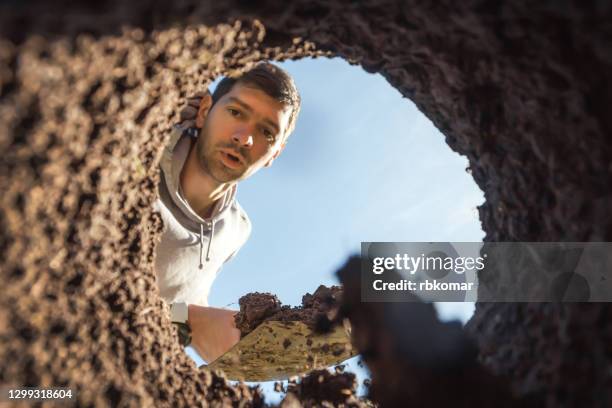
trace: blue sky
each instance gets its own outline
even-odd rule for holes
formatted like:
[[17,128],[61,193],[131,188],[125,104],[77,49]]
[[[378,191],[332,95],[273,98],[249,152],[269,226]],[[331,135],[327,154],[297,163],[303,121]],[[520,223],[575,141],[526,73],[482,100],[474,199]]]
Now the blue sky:
[[[270,168],[265,168],[238,187],[238,199],[253,223],[252,236],[236,257],[225,266],[213,286],[209,300],[211,306],[237,308],[237,300],[247,292],[274,292],[284,304],[299,305],[303,294],[314,291],[320,284],[337,284],[334,273],[350,254],[358,253],[361,241],[482,241],[484,236],[476,208],[485,198],[467,171],[467,159],[450,150],[441,134],[410,100],[403,98],[381,75],[368,74],[360,66],[351,66],[345,60],[320,58],[277,63],[293,76],[302,97],[302,108],[296,128],[283,152]],[[474,313],[472,303],[447,303],[436,305],[443,320],[458,319],[464,322]]]

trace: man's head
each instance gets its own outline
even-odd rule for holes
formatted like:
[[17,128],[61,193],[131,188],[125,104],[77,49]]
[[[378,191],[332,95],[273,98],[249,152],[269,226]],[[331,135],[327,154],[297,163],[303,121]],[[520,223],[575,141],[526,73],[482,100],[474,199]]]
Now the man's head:
[[208,94],[202,101],[198,113],[196,124],[201,130],[196,146],[199,165],[219,183],[244,180],[262,167],[271,165],[273,161],[281,152],[289,135],[294,129],[300,107],[300,98],[294,83],[286,72],[269,63],[261,63],[237,78],[226,77],[220,82],[212,96]]

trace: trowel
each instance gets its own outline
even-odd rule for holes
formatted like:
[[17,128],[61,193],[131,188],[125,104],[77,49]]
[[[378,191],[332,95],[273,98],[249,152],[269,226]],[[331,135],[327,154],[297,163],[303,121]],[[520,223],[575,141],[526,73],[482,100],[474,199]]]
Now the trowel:
[[324,334],[317,333],[301,321],[266,321],[244,337],[228,351],[210,364],[202,367],[211,370],[222,370],[229,380],[253,381],[258,382],[263,381],[282,380],[314,370],[336,365],[357,354],[350,341],[350,324],[347,319],[342,325],[337,325],[331,332]]

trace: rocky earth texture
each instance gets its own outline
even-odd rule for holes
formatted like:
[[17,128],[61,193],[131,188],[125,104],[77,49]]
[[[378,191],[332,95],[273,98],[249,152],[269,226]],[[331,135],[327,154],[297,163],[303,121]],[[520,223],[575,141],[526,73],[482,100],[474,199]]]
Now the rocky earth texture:
[[355,374],[342,371],[344,367],[338,366],[335,373],[325,370],[315,370],[298,380],[288,382],[287,387],[283,391],[287,393],[280,405],[281,408],[304,407],[308,408],[313,407],[332,407],[363,408],[375,406],[372,402],[356,396],[357,384]]
[[[0,3],[0,270],[3,287],[0,310],[0,383],[73,387],[79,405],[138,406],[261,405],[260,395],[244,386],[230,386],[223,378],[198,371],[178,346],[166,306],[159,298],[151,265],[162,222],[152,211],[161,150],[185,97],[201,89],[216,75],[231,73],[263,58],[300,58],[322,53],[338,56],[384,76],[390,84],[419,107],[441,131],[451,149],[469,158],[469,171],[487,199],[478,209],[487,241],[612,241],[612,114],[612,5],[608,2],[502,2],[487,0],[456,2],[379,1],[211,2],[180,0],[170,2],[102,0],[94,3],[28,1]],[[468,329],[477,346],[478,367],[469,363],[479,377],[483,368],[503,379],[515,398],[532,398],[550,406],[609,406],[612,400],[609,371],[612,360],[612,307],[607,304],[479,304]],[[444,398],[438,385],[426,381],[434,398]],[[399,342],[384,324],[381,329],[390,345]],[[401,313],[392,323],[407,326],[411,321]],[[378,397],[386,406],[398,403],[379,393]],[[394,370],[405,373],[410,366],[399,361]],[[452,359],[451,367],[468,367]]]
[[338,286],[327,287],[321,284],[313,294],[308,293],[302,297],[302,305],[298,307],[283,306],[276,295],[268,293],[249,293],[239,299],[240,310],[235,317],[236,326],[241,332],[241,337],[245,336],[265,321],[299,321],[305,324],[315,331],[324,332],[330,329],[332,325],[337,322],[336,316],[343,290]]
[[383,406],[484,407],[531,407],[542,406],[542,402],[530,396],[517,396],[513,394],[506,378],[495,376],[478,360],[478,349],[476,344],[463,330],[459,322],[442,323],[438,320],[433,305],[420,302],[361,302],[360,258],[352,256],[337,273],[344,286],[345,294],[338,315],[350,319],[354,342],[371,373],[372,380],[369,389],[369,397]]

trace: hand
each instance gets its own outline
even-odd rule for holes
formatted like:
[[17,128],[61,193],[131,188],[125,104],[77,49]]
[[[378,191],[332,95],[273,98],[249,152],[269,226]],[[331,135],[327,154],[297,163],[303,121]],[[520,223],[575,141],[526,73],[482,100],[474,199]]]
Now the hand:
[[205,117],[212,103],[212,97],[209,91],[207,89],[206,91],[197,93],[187,99],[187,105],[180,111],[180,121],[179,125],[183,128],[196,127],[201,128],[203,125],[198,126],[198,116],[202,116]]
[[226,352],[240,340],[240,331],[236,328],[234,320],[234,315],[238,312],[230,310],[194,305],[188,305],[188,323],[191,328],[192,334],[192,345],[200,355],[207,363],[211,363]]

